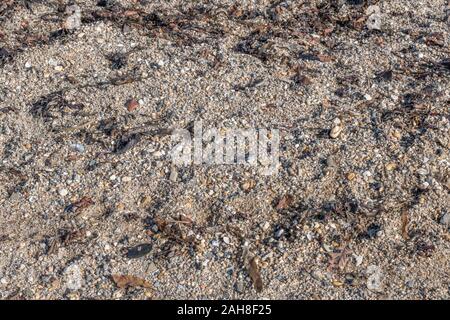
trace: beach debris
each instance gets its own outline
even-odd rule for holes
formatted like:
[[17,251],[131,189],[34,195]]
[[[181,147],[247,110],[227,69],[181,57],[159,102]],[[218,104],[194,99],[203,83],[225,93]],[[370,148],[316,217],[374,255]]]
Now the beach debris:
[[444,225],[445,226],[450,227],[450,215],[449,213],[445,213],[445,215],[444,213],[440,219],[440,224]]
[[116,145],[114,152],[116,154],[123,154],[128,151],[132,149],[140,140],[141,138],[140,134],[133,134],[129,135],[125,135],[120,138]]
[[72,5],[67,7],[65,12],[68,16],[65,21],[64,25],[64,29],[68,30],[79,29],[81,26],[81,9],[76,5]]
[[276,207],[276,210],[281,210],[289,208],[293,201],[293,197],[290,195],[284,195],[279,201]]
[[73,203],[66,207],[65,212],[68,212],[80,214],[83,210],[95,204],[91,197],[84,196],[78,201]]
[[330,272],[334,270],[336,270],[343,271],[346,267],[351,257],[351,251],[347,246],[346,244],[345,244],[333,250],[333,252],[329,253],[329,262],[328,271]]
[[127,289],[125,288],[134,287],[152,288],[151,283],[146,280],[133,275],[120,275],[116,274],[111,276],[113,280],[117,286],[117,287]]
[[333,125],[330,131],[329,136],[333,139],[334,139],[338,138],[343,130],[343,126],[341,121],[339,118],[335,118],[333,122]]
[[368,18],[366,22],[366,25],[369,30],[381,30],[381,28],[382,20],[380,7],[376,5],[372,5],[368,7],[366,11],[366,15],[368,15]]
[[138,101],[134,99],[131,99],[127,101],[126,106],[127,110],[130,112],[134,111],[135,110],[139,107],[139,105]]
[[261,277],[260,270],[258,263],[259,262],[257,257],[255,256],[250,259],[249,260],[247,268],[249,274],[251,279],[252,279],[254,286],[257,292],[261,292],[263,289],[263,282]]
[[248,192],[256,186],[256,181],[252,179],[247,179],[249,180],[245,180],[241,185],[241,188],[246,192]]
[[368,289],[371,291],[378,292],[382,292],[383,290],[383,273],[381,269],[381,268],[375,265],[370,265],[367,269],[366,274],[368,275],[367,282],[366,284]]
[[128,249],[126,254],[127,258],[132,259],[140,258],[150,253],[152,248],[152,245],[148,243],[143,243],[145,244],[140,244],[134,247],[132,247]]
[[63,188],[64,189],[60,189],[58,192],[61,197],[64,197],[68,195],[69,191],[67,189]]

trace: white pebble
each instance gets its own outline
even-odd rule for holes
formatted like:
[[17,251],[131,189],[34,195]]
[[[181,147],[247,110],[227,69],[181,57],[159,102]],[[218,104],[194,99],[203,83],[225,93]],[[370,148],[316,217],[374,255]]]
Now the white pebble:
[[178,177],[178,173],[176,169],[173,169],[170,174],[170,181],[175,182],[176,182]]
[[427,175],[428,171],[426,169],[422,168],[420,169],[418,169],[417,172],[419,175]]
[[441,218],[440,220],[440,224],[447,226],[450,226],[450,215],[449,213],[445,213]]
[[333,126],[329,134],[332,139],[334,139],[338,138],[342,131],[343,131],[343,127],[339,118],[335,118],[333,121]]
[[85,147],[82,144],[76,143],[72,144],[71,143],[71,147],[76,151],[80,153],[82,153],[85,151]]

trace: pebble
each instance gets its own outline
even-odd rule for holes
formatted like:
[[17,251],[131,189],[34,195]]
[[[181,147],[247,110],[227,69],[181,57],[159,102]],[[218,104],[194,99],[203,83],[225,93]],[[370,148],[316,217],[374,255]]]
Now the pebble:
[[170,177],[169,176],[170,181],[175,182],[177,181],[178,177],[178,172],[176,168],[172,168],[171,170]]
[[444,225],[448,227],[450,226],[450,215],[449,213],[445,213],[441,218],[440,220],[440,224]]
[[334,287],[339,287],[343,286],[344,283],[338,280],[333,280],[332,283]]
[[133,179],[131,177],[127,176],[125,177],[123,177],[122,181],[125,182],[129,182]]
[[86,150],[85,149],[84,145],[77,143],[75,143],[70,146],[76,151],[80,153],[82,153]]
[[372,5],[367,8],[366,13],[369,16],[367,20],[366,25],[369,30],[381,30],[381,11],[379,6],[375,5]]
[[117,178],[117,176],[115,175],[111,175],[109,179],[112,181],[116,180]]
[[333,168],[337,166],[337,164],[334,158],[334,157],[331,156],[327,158],[327,167],[329,167]]
[[409,280],[405,282],[406,287],[410,289],[412,289],[414,286],[414,282],[413,280]]
[[72,264],[66,268],[64,273],[64,277],[66,281],[66,287],[70,290],[77,290],[81,288],[83,283],[82,274],[80,268],[77,264]]
[[351,181],[355,179],[356,175],[354,172],[351,172],[347,174],[347,179]]
[[311,274],[312,277],[316,280],[321,281],[325,279],[325,277],[321,271],[319,270],[314,270]]
[[63,197],[67,196],[69,192],[67,189],[62,189],[60,190],[59,191],[59,195]]
[[127,100],[126,107],[129,112],[131,112],[135,110],[139,107],[139,103],[134,99],[130,99],[128,102]]
[[419,186],[420,189],[423,190],[427,190],[429,188],[430,184],[426,181],[424,182],[422,182]]
[[164,155],[164,152],[162,151],[157,151],[153,153],[153,156],[156,158],[158,158]]
[[243,282],[239,280],[239,281],[236,282],[235,287],[236,291],[239,293],[243,293],[244,291],[244,286]]
[[28,69],[30,69],[32,66],[31,62],[26,62],[25,64],[25,68]]
[[69,30],[77,29],[81,27],[81,9],[76,5],[71,5],[66,8],[66,14],[70,14],[71,15],[66,18],[65,24],[65,28]]
[[282,229],[280,229],[276,231],[275,234],[275,238],[279,239],[284,233],[284,230]]
[[0,281],[0,282],[2,285],[6,285],[8,282],[6,278],[2,278]]
[[52,58],[51,57],[48,61],[48,63],[49,65],[54,67],[58,66],[58,61]]
[[333,122],[333,126],[329,134],[332,139],[335,139],[339,137],[343,130],[343,127],[339,118],[336,118]]
[[358,266],[362,264],[363,260],[363,256],[361,255],[354,255],[355,260],[356,262],[356,266]]
[[391,163],[386,164],[386,170],[391,171],[395,169],[397,167],[395,163],[391,162]]
[[256,182],[255,181],[250,179],[251,180],[247,180],[242,183],[241,187],[244,191],[248,191],[252,189],[256,186]]
[[224,237],[223,239],[224,243],[229,244],[231,243],[229,242],[231,242],[229,237]]
[[426,169],[422,168],[420,169],[418,169],[417,172],[419,175],[427,175],[428,173],[428,171]]
[[383,276],[382,271],[378,266],[374,265],[370,265],[367,269],[367,274],[369,275],[367,281],[367,288],[372,291],[377,292],[383,292],[382,288]]

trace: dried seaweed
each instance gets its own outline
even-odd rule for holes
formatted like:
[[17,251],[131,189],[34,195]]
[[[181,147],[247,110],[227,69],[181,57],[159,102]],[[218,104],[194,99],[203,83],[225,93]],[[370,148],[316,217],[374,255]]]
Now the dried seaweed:
[[0,67],[7,63],[11,61],[13,57],[13,53],[11,53],[8,49],[4,48],[0,48]]
[[121,137],[120,138],[116,144],[114,151],[115,154],[123,154],[130,150],[135,146],[138,144],[141,139],[141,135],[139,134],[133,134],[129,135],[125,135]]
[[109,56],[108,55],[108,60],[110,60],[111,64],[111,69],[116,70],[120,69],[126,66],[128,62],[127,59],[127,55],[122,53],[115,53]]
[[192,220],[188,219],[187,220],[184,216],[180,216],[177,220],[173,219],[165,219],[158,217],[154,218],[153,221],[158,228],[159,233],[160,232],[170,239],[175,241],[179,243],[187,243],[191,244],[195,243],[195,237],[188,235],[191,230],[195,228]]
[[35,117],[42,118],[46,121],[49,121],[57,117],[63,116],[69,110],[73,110],[78,111],[84,108],[84,104],[79,104],[69,103],[64,97],[63,93],[60,91],[58,91],[42,97],[37,100],[30,108],[30,113]]

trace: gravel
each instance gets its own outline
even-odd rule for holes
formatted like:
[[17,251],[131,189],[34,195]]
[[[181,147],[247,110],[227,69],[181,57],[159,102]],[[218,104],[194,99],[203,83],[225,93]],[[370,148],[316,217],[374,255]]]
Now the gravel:
[[[216,1],[96,1],[6,1],[0,3],[0,258],[0,298],[5,299],[399,299],[450,299],[450,241],[448,218],[450,179],[450,97],[449,4],[447,0],[389,1],[260,1],[256,2]],[[199,165],[175,166],[170,159],[172,129],[192,129],[199,119],[205,128],[278,129],[280,133],[280,156],[277,174],[263,175],[260,167],[240,165]],[[112,276],[131,276],[136,286],[119,288]]]

